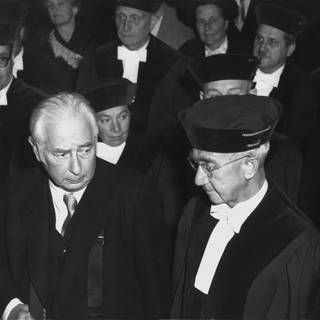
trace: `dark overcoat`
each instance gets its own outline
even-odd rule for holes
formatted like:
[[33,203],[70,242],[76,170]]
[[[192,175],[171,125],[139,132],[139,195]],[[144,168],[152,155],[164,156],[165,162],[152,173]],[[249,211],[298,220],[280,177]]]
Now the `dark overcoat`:
[[[6,226],[5,239],[9,264],[17,297],[25,303],[31,303],[30,288],[32,283],[35,296],[53,319],[90,319],[87,301],[93,301],[92,295],[97,295],[97,291],[89,292],[88,264],[89,254],[104,229],[102,268],[102,303],[95,309],[99,319],[122,318],[150,319],[165,316],[168,308],[170,285],[170,260],[171,256],[168,231],[164,221],[158,196],[151,189],[145,190],[143,180],[133,171],[112,165],[98,159],[94,177],[87,187],[78,205],[65,235],[65,243],[63,251],[63,261],[51,299],[48,292],[48,281],[52,281],[48,276],[50,270],[49,259],[49,221],[55,216],[47,177],[43,170],[35,168],[22,173],[9,182],[8,197],[6,208]],[[1,312],[13,296],[8,295],[1,301]],[[1,278],[2,291],[6,282]]]

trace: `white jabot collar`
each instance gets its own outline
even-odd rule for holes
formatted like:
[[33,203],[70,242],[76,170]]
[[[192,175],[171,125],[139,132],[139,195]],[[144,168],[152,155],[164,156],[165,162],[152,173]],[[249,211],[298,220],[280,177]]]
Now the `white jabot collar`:
[[225,54],[227,52],[228,46],[228,37],[226,36],[224,40],[218,48],[214,50],[212,50],[206,46],[205,47],[205,56],[207,57],[212,55],[221,54]]
[[274,87],[278,87],[280,79],[280,77],[284,69],[285,65],[284,65],[274,72],[270,74],[269,74],[262,72],[258,67],[254,80],[252,81],[258,83],[261,82],[266,83],[273,86]]
[[229,207],[227,204],[213,205],[211,206],[210,213],[211,216],[219,220],[222,219],[226,219],[228,223],[231,227],[235,233],[239,233],[242,225],[262,200],[267,191],[268,187],[267,179],[265,180],[262,186],[258,192],[252,197],[235,205],[233,208]]
[[5,87],[1,90],[0,91],[0,105],[4,106],[8,105],[7,97],[7,93],[13,80],[13,78],[11,78],[11,79],[7,86]]
[[121,145],[114,147],[110,146],[102,142],[98,142],[97,145],[97,157],[113,164],[117,164],[125,147],[126,143],[127,142],[123,142]]
[[22,48],[18,54],[14,57],[13,65],[13,69],[12,72],[13,76],[17,78],[17,72],[23,70],[24,70],[23,56],[24,52],[24,48],[22,46]]
[[149,41],[149,39],[140,49],[136,50],[130,50],[126,47],[124,45],[120,46],[118,46],[117,51],[117,58],[118,60],[122,60],[123,68],[123,73],[122,77],[125,78],[129,80],[133,83],[137,83],[140,62],[146,62],[147,60],[147,48]]

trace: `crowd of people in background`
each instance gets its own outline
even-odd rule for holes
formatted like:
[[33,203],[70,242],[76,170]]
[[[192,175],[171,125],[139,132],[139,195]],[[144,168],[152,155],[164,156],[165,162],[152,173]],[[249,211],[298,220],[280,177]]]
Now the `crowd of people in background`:
[[320,187],[319,151],[320,125],[320,4],[313,0],[0,0],[0,222],[0,314],[3,320],[28,319],[208,319],[320,319]]

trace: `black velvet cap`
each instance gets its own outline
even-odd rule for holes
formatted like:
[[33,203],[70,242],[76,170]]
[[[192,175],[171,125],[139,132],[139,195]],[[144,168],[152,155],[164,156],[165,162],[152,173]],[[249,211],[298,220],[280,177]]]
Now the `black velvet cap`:
[[243,54],[217,54],[199,60],[197,69],[195,70],[199,70],[199,77],[201,80],[202,84],[215,81],[222,80],[238,79],[252,81],[255,75],[258,63],[258,59],[254,56]]
[[16,30],[17,30],[15,25],[7,24],[1,24],[0,22],[0,45],[4,46],[11,45],[12,45],[16,37]]
[[307,22],[306,18],[301,14],[297,12],[291,10],[274,4],[266,3],[264,4],[260,4],[255,7],[257,22],[258,25],[263,24],[271,26],[281,30],[290,35],[296,37],[300,33],[306,28]]
[[257,148],[269,140],[281,114],[282,108],[279,102],[268,97],[251,95],[227,95],[199,101],[189,108],[180,111],[179,116],[188,137],[193,148],[199,149],[204,151],[222,153],[232,153],[241,152]]
[[26,17],[27,13],[27,9],[26,7],[21,1],[17,0],[1,0],[0,3],[0,24],[13,24],[18,26],[22,25]]
[[118,78],[114,79],[106,79],[101,82],[96,86],[84,93],[84,97],[88,100],[92,108],[97,112],[112,108],[118,106],[127,106],[133,103],[136,91],[136,84],[131,83],[130,81],[124,78]]
[[161,0],[115,0],[115,7],[122,6],[129,7],[140,10],[145,11],[151,13],[153,13],[157,11],[162,3],[165,1]]

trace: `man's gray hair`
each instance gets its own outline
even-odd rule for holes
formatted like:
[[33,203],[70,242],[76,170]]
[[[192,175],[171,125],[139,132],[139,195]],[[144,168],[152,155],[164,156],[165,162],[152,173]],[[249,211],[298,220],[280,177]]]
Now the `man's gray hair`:
[[79,94],[62,92],[54,95],[40,102],[32,113],[30,121],[30,131],[32,139],[38,144],[43,143],[45,138],[43,129],[49,124],[55,124],[64,119],[68,119],[71,121],[76,117],[82,116],[87,118],[92,127],[95,136],[98,137],[98,126],[96,120],[96,116],[88,101],[84,97]]

